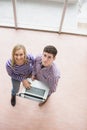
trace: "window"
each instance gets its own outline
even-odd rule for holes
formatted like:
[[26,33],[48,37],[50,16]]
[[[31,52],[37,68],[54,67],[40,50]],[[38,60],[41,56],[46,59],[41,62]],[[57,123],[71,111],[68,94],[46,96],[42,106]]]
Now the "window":
[[79,34],[87,35],[87,1],[85,0],[81,1],[83,0],[0,0],[0,26],[6,26],[20,28],[32,29],[50,31],[57,32],[61,33],[62,32],[68,33]]
[[0,0],[0,26],[14,26],[14,21],[13,17],[14,19],[13,13],[13,9],[11,0],[6,0],[8,1],[4,0]]

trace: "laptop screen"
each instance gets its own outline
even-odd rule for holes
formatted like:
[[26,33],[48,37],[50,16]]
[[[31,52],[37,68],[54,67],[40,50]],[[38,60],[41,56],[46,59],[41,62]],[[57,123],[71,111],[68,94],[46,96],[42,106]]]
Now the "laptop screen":
[[45,90],[43,89],[32,87],[30,89],[26,89],[25,94],[27,92],[34,95],[38,95],[42,97],[44,96],[45,92]]

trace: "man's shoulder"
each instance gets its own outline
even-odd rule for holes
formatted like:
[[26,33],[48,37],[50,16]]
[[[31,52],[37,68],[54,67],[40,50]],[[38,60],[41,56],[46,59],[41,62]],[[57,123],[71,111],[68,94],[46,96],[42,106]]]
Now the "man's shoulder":
[[37,55],[35,58],[36,61],[40,61],[42,59],[42,55]]
[[35,57],[33,55],[28,53],[27,56],[28,59],[33,59]]
[[51,67],[51,73],[55,76],[61,77],[60,76],[60,70],[57,66],[57,65],[53,63]]

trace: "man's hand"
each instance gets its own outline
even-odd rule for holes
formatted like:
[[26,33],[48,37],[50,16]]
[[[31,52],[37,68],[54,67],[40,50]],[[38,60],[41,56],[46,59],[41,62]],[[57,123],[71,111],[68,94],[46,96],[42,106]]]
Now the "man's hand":
[[31,83],[26,79],[22,81],[23,86],[26,88],[30,88],[31,86],[30,87]]
[[36,78],[33,74],[31,77],[32,81],[36,79]]

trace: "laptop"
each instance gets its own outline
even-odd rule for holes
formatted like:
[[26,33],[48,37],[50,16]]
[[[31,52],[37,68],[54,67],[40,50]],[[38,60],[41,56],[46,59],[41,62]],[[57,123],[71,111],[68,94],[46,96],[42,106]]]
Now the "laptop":
[[23,85],[23,88],[21,92],[17,94],[19,95],[17,96],[21,96],[21,97],[30,99],[41,102],[45,101],[48,95],[49,91],[49,87],[40,81],[36,80],[33,80],[33,82],[30,78],[26,79],[31,83],[31,88],[30,89],[28,88],[26,89]]

